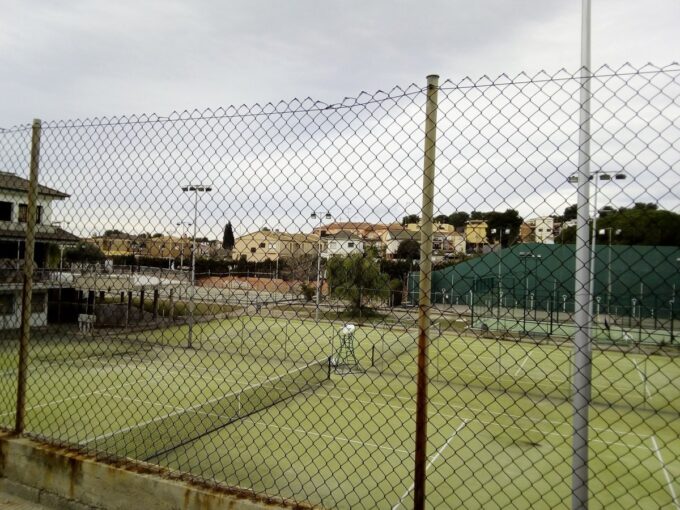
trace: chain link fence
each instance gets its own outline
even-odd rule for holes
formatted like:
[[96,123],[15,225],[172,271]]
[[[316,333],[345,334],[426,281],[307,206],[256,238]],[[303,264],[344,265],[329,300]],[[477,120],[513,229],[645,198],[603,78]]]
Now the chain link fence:
[[[680,67],[628,66],[585,74],[564,72],[441,83],[430,76],[427,87],[412,85],[327,104],[310,99],[200,111],[36,123],[0,130],[0,427],[106,459],[126,458],[154,463],[174,473],[296,504],[335,508],[453,508],[569,508],[574,492],[586,489],[591,508],[680,508],[680,371],[677,292],[680,280]],[[579,120],[584,105],[579,96],[586,80],[590,86],[589,127]],[[574,275],[585,268],[588,285]],[[586,192],[585,208],[576,202]]]

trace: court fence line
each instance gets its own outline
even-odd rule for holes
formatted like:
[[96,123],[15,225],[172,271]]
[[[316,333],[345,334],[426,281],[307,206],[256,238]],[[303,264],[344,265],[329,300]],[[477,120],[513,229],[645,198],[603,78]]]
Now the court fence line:
[[[680,175],[680,66],[627,66],[441,83],[431,75],[425,87],[414,84],[325,104],[310,99],[169,114],[41,122],[0,131],[0,378],[0,428],[102,457],[149,461],[211,484],[242,487],[254,493],[332,508],[508,507],[561,506],[568,500],[602,506],[677,506],[678,487],[671,474],[680,469],[677,423],[680,412],[680,350],[676,296],[680,281],[680,197],[675,185]],[[584,92],[590,126],[584,140]],[[576,458],[586,447],[590,458]]]

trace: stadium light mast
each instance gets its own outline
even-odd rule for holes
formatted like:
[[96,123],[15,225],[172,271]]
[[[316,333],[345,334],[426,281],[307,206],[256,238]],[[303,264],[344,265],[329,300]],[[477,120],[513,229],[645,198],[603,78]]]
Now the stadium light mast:
[[190,301],[190,310],[187,348],[193,348],[193,331],[195,307],[195,295],[196,291],[195,284],[195,272],[196,250],[197,223],[198,217],[197,213],[198,207],[198,194],[212,191],[212,187],[205,185],[198,184],[194,185],[188,185],[181,188],[183,192],[194,194],[193,235],[191,257],[191,287],[192,289]]
[[498,275],[498,294],[499,298],[498,303],[498,322],[500,325],[500,319],[502,300],[503,293],[502,288],[502,248],[503,250],[502,242],[503,234],[509,235],[512,230],[508,227],[503,227],[498,229],[494,228],[490,230],[492,234],[499,233],[499,252]]
[[529,293],[529,275],[527,269],[527,261],[530,259],[540,259],[542,255],[529,252],[520,252],[518,256],[523,259],[524,265],[525,291],[523,309],[523,332],[527,333],[526,325],[527,315],[527,304]]
[[[592,218],[592,225],[590,249],[590,271],[589,288],[591,299],[591,303],[594,295],[595,274],[597,255],[596,256],[598,208],[598,193],[604,186],[606,182],[601,186],[598,185],[599,181],[624,180],[627,178],[627,174],[621,171],[617,172],[607,172],[601,169],[590,172],[589,180],[593,182],[594,187],[593,198],[594,210]],[[569,182],[578,184],[578,174],[573,174],[568,179]]]
[[600,229],[598,233],[602,235],[608,234],[608,267],[607,294],[607,316],[611,313],[610,308],[611,310],[612,282],[612,274],[611,270],[612,256],[612,235],[620,235],[622,231],[621,229],[615,229],[612,227],[605,227],[607,228]]
[[[317,277],[316,290],[315,303],[316,301],[315,310],[315,319],[318,323],[320,316],[320,301],[321,279],[321,231],[320,227],[324,224],[321,215],[314,212],[311,213],[310,218],[314,220],[316,219],[320,220],[318,226],[319,230],[317,248]],[[327,220],[333,219],[330,212],[326,212],[323,219]]]
[[193,225],[191,222],[180,221],[175,225],[183,227],[181,232],[180,239],[180,271],[183,266],[184,258],[184,240],[186,236],[187,232],[187,228]]

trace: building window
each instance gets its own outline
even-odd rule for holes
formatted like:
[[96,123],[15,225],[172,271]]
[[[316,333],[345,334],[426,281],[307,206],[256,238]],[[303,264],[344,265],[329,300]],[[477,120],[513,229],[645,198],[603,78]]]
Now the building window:
[[[26,223],[28,218],[28,208],[27,204],[19,204],[18,219],[19,223],[20,222]],[[40,225],[42,218],[42,206],[37,206],[36,213],[36,223]]]
[[0,315],[8,315],[13,314],[14,308],[14,294],[0,294]]
[[251,255],[252,254],[256,253],[257,248],[254,247],[250,248]]
[[259,247],[261,248],[265,248],[265,246],[266,246],[264,242],[260,242],[262,243],[259,243]]
[[6,202],[2,201],[0,204],[0,221],[12,221],[12,210],[13,204],[10,202]]
[[355,243],[353,242],[348,242],[348,246],[349,248],[353,248],[355,247]]

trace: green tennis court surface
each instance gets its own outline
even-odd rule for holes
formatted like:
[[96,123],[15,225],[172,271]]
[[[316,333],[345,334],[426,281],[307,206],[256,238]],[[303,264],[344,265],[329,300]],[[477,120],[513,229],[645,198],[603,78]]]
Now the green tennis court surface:
[[[614,343],[623,345],[632,344],[669,345],[676,341],[680,345],[676,332],[671,333],[670,329],[654,328],[646,324],[642,325],[624,318],[608,319],[606,326],[603,317],[593,324],[592,331],[593,339],[597,342]],[[479,330],[486,328],[491,331],[523,333],[529,336],[551,336],[572,338],[578,329],[574,323],[552,322],[548,320],[536,320],[530,317],[526,319],[522,317],[509,317],[479,316],[474,319],[473,328]]]
[[[112,453],[146,459],[164,466],[259,492],[343,508],[409,508],[412,504],[415,395],[415,331],[390,327],[358,327],[355,337],[356,371],[342,376],[322,362],[337,353],[339,324],[254,317],[243,317],[197,324],[194,349],[185,349],[186,326],[87,338],[60,334],[38,336],[32,348],[26,429],[33,434]],[[460,508],[485,506],[568,507],[570,499],[571,453],[571,409],[569,401],[570,350],[553,344],[500,341],[446,333],[434,339],[430,351],[431,392],[427,473],[432,488],[427,497],[432,508]],[[680,378],[679,358],[595,350],[590,435],[592,508],[628,508],[640,505],[651,508],[678,508],[680,441],[680,396],[673,382]],[[2,368],[13,366],[14,352],[7,343],[1,352]],[[13,409],[0,409],[0,423],[12,423]]]
[[[402,386],[401,382],[367,375],[338,378],[314,392],[261,412],[154,460],[167,467],[182,469],[273,495],[278,494],[344,508],[411,508],[415,391],[411,384],[396,394],[392,388]],[[431,486],[440,488],[427,496],[430,508],[502,508],[511,504],[528,508],[568,508],[570,492],[570,408],[568,404],[536,406],[536,402],[499,393],[433,385],[430,406],[428,476]],[[630,508],[639,504],[653,509],[672,505],[672,491],[677,489],[666,482],[667,473],[677,474],[679,466],[659,461],[659,453],[663,459],[674,459],[680,448],[677,438],[678,427],[655,417],[653,413],[621,413],[614,410],[601,410],[592,419],[591,438],[593,507]],[[326,410],[317,421],[308,419],[321,409]],[[334,500],[336,494],[352,498]]]

